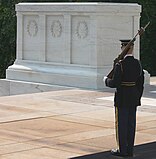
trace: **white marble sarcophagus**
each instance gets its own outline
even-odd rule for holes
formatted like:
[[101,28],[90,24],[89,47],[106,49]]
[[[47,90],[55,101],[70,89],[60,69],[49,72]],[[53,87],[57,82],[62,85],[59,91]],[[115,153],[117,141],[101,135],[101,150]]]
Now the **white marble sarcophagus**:
[[[12,80],[25,81],[58,85],[70,86],[95,89],[101,89],[104,87],[102,79],[109,71],[112,68],[113,60],[120,52],[120,39],[129,39],[133,37],[140,27],[139,24],[140,18],[141,6],[137,4],[119,3],[20,3],[16,5],[17,19],[17,54],[15,63],[7,69],[7,79]],[[136,58],[139,58],[139,39],[137,39],[135,43],[135,54]]]

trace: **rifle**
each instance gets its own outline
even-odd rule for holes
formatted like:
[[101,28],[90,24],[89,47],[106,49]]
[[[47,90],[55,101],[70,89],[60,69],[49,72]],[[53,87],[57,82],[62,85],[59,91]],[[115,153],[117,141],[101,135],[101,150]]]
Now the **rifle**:
[[113,65],[113,69],[111,70],[107,76],[107,77],[112,79],[114,73],[114,69],[116,64],[117,63],[124,58],[124,57],[127,53],[131,46],[134,42],[135,41],[137,36],[140,35],[140,36],[144,33],[146,28],[147,28],[150,23],[149,21],[145,26],[140,28],[140,31],[139,29],[137,33],[133,38],[125,47],[123,51],[119,54],[117,58],[115,58]]

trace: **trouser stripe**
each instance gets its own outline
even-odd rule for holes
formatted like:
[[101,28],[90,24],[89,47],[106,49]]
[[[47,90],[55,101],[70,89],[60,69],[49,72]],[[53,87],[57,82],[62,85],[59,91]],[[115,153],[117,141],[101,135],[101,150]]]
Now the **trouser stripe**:
[[119,108],[115,107],[115,122],[116,136],[116,140],[118,148],[119,150],[119,139],[118,126],[118,109]]

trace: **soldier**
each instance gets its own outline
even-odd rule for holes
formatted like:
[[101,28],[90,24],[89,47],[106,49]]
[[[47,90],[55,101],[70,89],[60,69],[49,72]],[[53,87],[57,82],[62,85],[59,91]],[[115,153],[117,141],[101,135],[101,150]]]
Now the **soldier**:
[[[134,44],[133,42],[124,58],[124,59],[115,65],[115,69],[114,71],[113,78],[111,79],[107,77],[104,77],[104,81],[107,87],[116,88],[115,96],[114,100],[115,112],[116,119],[115,123],[116,127],[116,138],[118,146],[118,149],[111,150],[111,154],[115,156],[126,157],[132,157],[133,155],[133,151],[135,135],[136,123],[136,112],[137,106],[141,105],[141,102],[140,102],[142,94],[143,94],[144,76],[143,70],[139,60],[135,59],[133,55]],[[130,40],[120,40],[121,42],[121,49],[123,50]]]

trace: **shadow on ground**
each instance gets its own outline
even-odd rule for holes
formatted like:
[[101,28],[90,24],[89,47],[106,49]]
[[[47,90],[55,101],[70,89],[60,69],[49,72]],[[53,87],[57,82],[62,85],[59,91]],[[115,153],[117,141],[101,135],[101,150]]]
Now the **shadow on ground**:
[[[127,158],[140,159],[156,159],[156,142],[151,142],[153,143],[149,143],[135,146],[134,150],[135,156],[133,157],[129,157]],[[122,157],[115,157],[110,154],[110,151],[105,151],[107,152],[101,152],[93,154],[89,154],[89,155],[82,156],[71,158],[69,159],[118,159]]]

